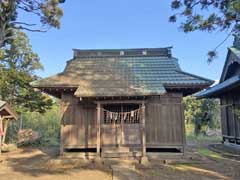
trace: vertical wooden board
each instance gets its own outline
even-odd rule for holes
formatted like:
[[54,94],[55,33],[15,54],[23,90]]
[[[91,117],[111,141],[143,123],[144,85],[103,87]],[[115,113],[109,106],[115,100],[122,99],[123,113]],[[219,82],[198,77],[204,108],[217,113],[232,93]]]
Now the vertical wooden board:
[[237,138],[240,138],[240,103],[239,101],[239,105],[236,106],[236,113],[235,117],[236,121],[236,128],[235,128],[236,130],[236,134]]
[[78,144],[79,146],[78,132],[78,126],[74,125],[73,126],[73,131],[72,138],[73,144],[77,146]]
[[[171,122],[169,126],[171,130],[171,134],[170,138],[171,136],[170,140],[174,143],[172,144],[176,144],[177,142],[177,138],[179,137],[175,136],[175,135],[178,128],[177,120],[174,115],[176,114],[174,114],[175,112],[175,106],[177,105],[173,104],[171,107],[169,104],[170,114],[170,121],[168,122]],[[175,99],[171,100],[174,101],[174,100]]]
[[147,132],[147,143],[149,144],[162,145],[181,145],[183,142],[183,131],[184,133],[182,122],[182,113],[181,102],[181,98],[180,96],[178,97],[163,97],[159,99],[161,100],[154,99],[152,102],[152,99],[148,101],[147,108],[148,113],[147,120],[147,124],[148,124],[146,132]]
[[236,103],[235,110],[236,113],[235,114],[235,118],[236,122],[235,120],[236,125],[235,129],[236,133],[236,137],[239,138],[240,138],[240,97],[239,93],[235,93],[234,99],[235,100],[234,103],[235,105]]
[[222,134],[224,135],[228,135],[227,130],[227,118],[226,111],[227,111],[225,106],[223,107],[221,107],[221,122]]
[[86,138],[87,129],[86,128],[87,124],[85,123],[87,123],[86,118],[87,118],[87,114],[86,110],[82,107],[82,103],[80,106],[79,104],[79,115],[80,113],[79,121],[79,125],[77,125],[78,127],[78,133],[79,139],[78,141],[79,145],[86,147],[87,146],[86,143],[87,139]]
[[185,128],[181,126],[183,125],[182,124],[181,120],[182,122],[181,113],[182,115],[181,110],[181,104],[177,104],[176,106],[175,104],[174,118],[175,120],[176,130],[174,131],[174,133],[175,131],[174,136],[176,140],[176,144],[181,144],[183,141],[183,133],[182,128]]
[[90,115],[88,111],[90,110],[88,108],[84,108],[85,115],[83,116],[85,117],[84,120],[84,132],[85,130],[84,134],[84,138],[85,138],[84,144],[85,148],[88,148],[90,143],[90,135],[89,137],[90,131],[89,133]]
[[92,108],[88,108],[88,129],[89,135],[88,133],[89,141],[89,145],[96,145],[96,121],[95,117],[96,119],[96,107]]
[[162,121],[161,122],[162,128],[160,128],[160,130],[159,134],[161,135],[162,139],[159,139],[158,143],[159,142],[164,144],[164,145],[169,143],[173,143],[170,140],[169,134],[171,133],[171,127],[170,129],[169,124],[171,120],[170,121],[170,116],[169,116],[170,114],[169,109],[167,105],[167,104],[162,106],[163,108],[161,116]]
[[234,120],[233,113],[233,109],[230,105],[228,108],[227,106],[227,115],[228,113],[227,119],[229,128],[228,129],[228,135],[231,136],[235,136]]
[[86,114],[81,104],[77,103],[77,98],[72,97],[68,95],[65,95],[65,102],[67,102],[70,104],[69,105],[64,115],[64,121],[66,121],[66,127],[64,127],[65,139],[65,145],[72,146],[84,146],[86,142],[85,141],[85,124],[86,126],[85,120],[87,120]]
[[155,119],[157,119],[156,116],[157,118],[156,109],[157,109],[155,105],[156,104],[151,104],[150,107],[152,107],[148,110],[151,111],[148,113],[151,113],[151,123],[149,128],[150,138],[150,143],[154,143],[156,141],[156,137],[155,135],[157,132],[157,128]]
[[81,145],[81,142],[84,142],[82,124],[82,115],[83,117],[81,106],[79,105],[76,106],[79,108],[77,108],[75,116],[76,116],[76,122],[77,130],[76,135],[78,140],[78,144]]
[[152,139],[151,143],[154,144],[159,141],[157,140],[161,138],[160,136],[159,138],[159,132],[161,128],[161,121],[160,116],[161,106],[159,104],[155,103],[154,105],[153,103],[153,109],[152,107],[153,115],[152,121],[151,125],[150,130],[152,129]]
[[151,116],[149,116],[149,110],[150,106],[149,108],[149,102],[147,102],[146,105],[146,142],[150,142],[150,138],[149,127],[151,121],[150,117],[151,119]]
[[146,124],[146,141],[148,142],[152,141],[151,140],[150,134],[151,135],[149,131],[149,127],[151,123],[152,119],[151,121],[151,115],[150,117],[149,110],[150,106],[149,102],[147,102],[146,109],[146,121],[147,119]]
[[140,125],[138,124],[125,124],[124,123],[123,128],[124,133],[122,133],[126,136],[123,137],[124,143],[122,144],[127,145],[140,145],[141,143],[141,138],[140,140],[141,135],[139,129],[140,129]]
[[240,118],[236,115],[235,119],[236,121],[236,128],[235,126],[236,133],[236,137],[239,138],[240,138]]
[[70,126],[72,125],[68,125],[64,126],[64,134],[65,140],[64,145],[69,145],[71,142],[71,127]]
[[101,129],[102,133],[101,140],[103,146],[107,146],[112,145],[112,146],[116,145],[116,140],[115,142],[116,136],[115,138],[116,134],[115,127],[113,127],[110,125],[101,125]]

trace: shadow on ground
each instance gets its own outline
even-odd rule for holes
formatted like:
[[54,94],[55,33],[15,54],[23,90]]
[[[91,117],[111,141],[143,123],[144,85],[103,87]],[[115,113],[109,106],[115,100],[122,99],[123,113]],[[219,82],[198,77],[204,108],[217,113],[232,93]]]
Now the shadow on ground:
[[[107,167],[100,164],[94,163],[90,161],[86,161],[78,159],[67,159],[59,158],[58,153],[58,147],[54,147],[36,148],[28,147],[26,148],[21,148],[14,152],[3,154],[4,160],[0,165],[1,173],[7,180],[12,175],[20,175],[22,179],[33,179],[37,178],[50,179],[59,179],[61,176],[64,180],[64,176],[68,178],[74,175],[74,174],[78,174],[84,176],[85,172],[89,172],[86,174],[92,174],[90,179],[94,179],[94,174],[99,177],[99,179],[106,179],[106,177],[110,177],[107,179],[110,179],[112,173],[111,169]],[[88,177],[82,178],[84,179]]]
[[102,162],[95,162],[77,159],[75,158],[59,158],[58,153],[58,147],[32,148],[34,147],[21,148],[14,152],[3,154],[4,160],[0,165],[0,174],[1,180],[17,179],[30,180],[30,179],[53,180],[81,179],[85,180],[106,180],[110,179],[119,180],[125,180],[129,179],[134,180],[140,179],[144,180],[173,179],[184,179],[188,180],[193,179],[203,180],[228,179],[240,179],[240,161],[235,159],[227,158],[209,150],[207,145],[189,145],[186,149],[185,156],[176,158],[163,156],[151,159],[148,165],[143,165],[139,164],[135,161],[125,161],[113,160],[115,161],[106,160]]

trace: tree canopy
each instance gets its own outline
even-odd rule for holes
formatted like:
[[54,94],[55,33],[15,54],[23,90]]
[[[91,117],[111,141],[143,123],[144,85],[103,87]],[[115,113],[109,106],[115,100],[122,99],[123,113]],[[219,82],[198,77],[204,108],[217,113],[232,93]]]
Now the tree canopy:
[[[2,47],[7,43],[14,39],[14,30],[26,30],[36,32],[43,32],[47,31],[51,27],[60,28],[60,20],[63,15],[63,11],[60,7],[60,3],[64,3],[66,0],[0,0],[0,48]],[[28,22],[22,21],[18,17],[18,13],[28,13],[34,16],[39,17],[39,24],[35,24],[32,22]]]
[[203,128],[202,130],[202,126],[207,126],[211,128],[220,128],[220,104],[219,100],[215,99],[202,99],[198,100],[194,97],[192,96],[188,96],[183,99],[183,103],[185,107],[184,113],[185,117],[186,124],[194,124],[195,126],[195,132],[197,136],[200,132],[205,133]]
[[40,62],[38,55],[32,51],[32,48],[26,35],[26,34],[18,30],[15,35],[16,38],[12,41],[11,45],[5,47],[0,49],[0,97],[15,107],[17,111],[22,111],[27,110],[32,111],[45,112],[45,110],[50,108],[52,104],[52,99],[48,96],[44,95],[40,92],[36,91],[31,87],[29,83],[37,79],[35,75],[35,71],[43,68]]
[[177,22],[179,19],[181,22],[180,29],[187,33],[199,30],[202,31],[212,32],[215,31],[226,31],[227,35],[225,39],[218,46],[208,53],[210,62],[216,55],[216,50],[230,35],[235,34],[240,34],[240,1],[238,0],[173,0],[171,6],[174,11],[176,11],[169,19],[170,22]]

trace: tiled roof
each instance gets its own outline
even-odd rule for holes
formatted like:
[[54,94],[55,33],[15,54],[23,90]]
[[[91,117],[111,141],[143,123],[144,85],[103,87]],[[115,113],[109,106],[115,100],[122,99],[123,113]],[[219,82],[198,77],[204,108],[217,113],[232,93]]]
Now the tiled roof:
[[207,79],[184,72],[180,68],[176,59],[168,56],[145,56],[117,56],[109,57],[103,56],[85,57],[76,57],[75,59],[68,61],[67,65],[64,72],[32,83],[32,86],[40,88],[49,87],[76,87],[77,89],[74,95],[81,97],[106,96],[131,96],[154,95],[162,94],[166,92],[166,86],[189,86],[190,88],[194,88],[194,86],[204,86],[206,87],[213,83],[212,81]]
[[195,95],[198,98],[208,98],[219,97],[220,94],[227,91],[240,86],[240,75],[236,75],[236,76],[230,78],[223,82],[216,85],[205,90],[200,92]]

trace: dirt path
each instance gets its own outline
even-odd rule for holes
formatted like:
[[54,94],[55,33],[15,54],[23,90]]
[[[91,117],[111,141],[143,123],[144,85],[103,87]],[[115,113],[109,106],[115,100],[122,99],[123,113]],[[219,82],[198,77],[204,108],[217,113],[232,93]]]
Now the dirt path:
[[65,180],[100,180],[111,180],[112,178],[111,169],[94,163],[81,161],[77,160],[59,160],[57,156],[57,148],[46,148],[42,149],[32,148],[25,148],[23,149],[18,149],[17,151],[3,155],[4,158],[2,163],[0,163],[0,179],[3,180]]
[[128,166],[122,167],[105,163],[104,165],[102,164],[86,161],[74,159],[59,159],[57,155],[57,148],[44,148],[40,149],[36,148],[23,148],[11,153],[3,154],[3,160],[0,164],[0,180],[30,180],[34,179],[39,180],[98,180],[109,180],[114,178],[118,180],[136,179],[145,180],[170,180],[175,179],[182,180],[180,179],[189,180],[202,180],[229,179],[240,180],[240,161],[221,156],[221,155],[208,150],[206,144],[190,144],[187,148],[184,158],[178,157],[179,158],[169,159],[165,156],[164,156],[151,160],[148,166],[140,165],[134,162]]
[[135,168],[135,166],[118,165],[112,165],[111,167],[113,171],[113,178],[111,179],[116,180],[139,180],[140,178],[140,177]]
[[163,157],[160,159],[152,161],[150,167],[139,167],[139,171],[142,176],[142,179],[158,180],[162,180],[166,179],[171,180],[175,179],[182,180],[217,180],[221,179],[232,180],[240,180],[240,161],[235,159],[224,157],[217,153],[213,152],[208,149],[208,143],[199,144],[195,143],[187,146],[186,151],[184,158],[167,159],[166,163],[161,163],[164,159]]

